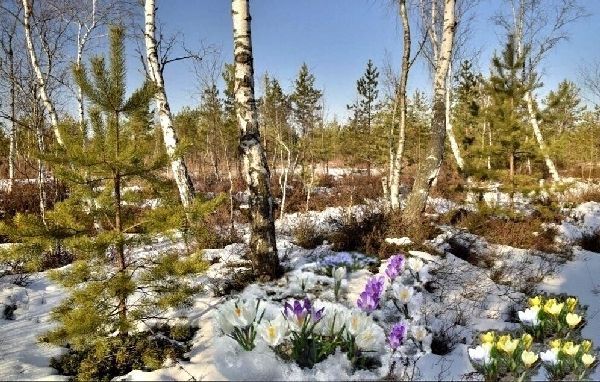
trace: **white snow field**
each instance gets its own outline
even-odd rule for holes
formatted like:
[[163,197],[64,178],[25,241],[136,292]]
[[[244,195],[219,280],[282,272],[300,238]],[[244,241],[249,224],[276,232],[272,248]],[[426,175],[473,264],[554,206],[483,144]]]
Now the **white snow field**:
[[[570,210],[558,230],[558,240],[573,247],[573,258],[563,264],[552,260],[552,256],[511,247],[489,244],[483,239],[452,227],[441,227],[443,232],[430,244],[446,256],[411,250],[411,256],[422,260],[425,266],[418,272],[420,285],[429,287],[416,292],[409,305],[412,319],[405,321],[409,326],[417,324],[426,325],[430,333],[444,333],[452,349],[444,356],[431,353],[431,337],[424,344],[424,349],[410,356],[416,365],[403,371],[400,362],[396,366],[396,372],[404,371],[415,380],[453,380],[478,379],[466,353],[476,335],[484,330],[508,330],[517,328],[520,324],[509,321],[509,313],[524,296],[520,276],[534,272],[541,273],[542,282],[535,287],[539,291],[575,295],[587,309],[587,325],[583,330],[584,337],[600,344],[600,254],[583,250],[574,245],[582,234],[600,230],[600,203],[589,202]],[[135,370],[116,379],[129,381],[204,380],[357,380],[380,379],[387,375],[391,363],[409,349],[400,348],[394,355],[385,342],[385,337],[379,336],[374,345],[381,366],[372,370],[354,371],[345,354],[338,351],[311,369],[303,369],[292,363],[282,361],[264,341],[258,340],[255,350],[246,352],[232,339],[222,334],[214,314],[228,297],[215,297],[210,286],[221,283],[234,269],[226,265],[241,262],[244,244],[234,244],[221,249],[205,250],[206,260],[216,260],[207,273],[198,277],[197,282],[207,285],[205,292],[198,295],[191,310],[170,312],[174,320],[185,314],[190,323],[200,328],[193,339],[188,361],[167,361],[163,368],[153,371]],[[10,307],[10,317],[0,317],[0,380],[68,380],[48,366],[51,357],[59,355],[64,349],[38,343],[37,338],[51,327],[50,312],[64,296],[63,291],[49,281],[45,272],[31,275],[30,284],[22,287],[0,280],[0,311]],[[325,244],[311,251],[292,244],[290,234],[292,227],[302,218],[308,218],[317,223],[319,229],[328,230],[328,218],[338,216],[344,211],[340,208],[330,208],[324,211],[304,214],[290,214],[277,222],[279,251],[282,261],[292,270],[276,283],[253,283],[239,293],[239,297],[264,299],[265,317],[274,317],[280,313],[284,300],[307,296],[319,307],[325,307],[325,311],[348,311],[354,307],[367,279],[373,276],[366,268],[350,272],[342,284],[342,294],[339,302],[335,302],[332,289],[333,279],[318,272],[322,258],[335,253]],[[447,241],[451,240],[466,241],[477,251],[490,254],[495,262],[491,269],[480,268],[452,254]],[[392,302],[384,300],[383,306],[372,315],[385,335],[395,322],[402,321]],[[140,255],[182,244],[161,239],[154,245],[138,249]],[[492,280],[491,274],[496,268],[503,268],[508,279],[498,284]],[[442,212],[458,206],[435,199],[433,205]],[[403,249],[410,249],[410,241],[402,238],[393,238]],[[357,214],[378,208],[372,205],[354,207]],[[378,272],[383,275],[387,262],[382,262]],[[546,379],[541,370],[533,379]],[[600,380],[600,374],[597,370],[590,378]],[[364,259],[361,254],[351,253],[358,259]]]

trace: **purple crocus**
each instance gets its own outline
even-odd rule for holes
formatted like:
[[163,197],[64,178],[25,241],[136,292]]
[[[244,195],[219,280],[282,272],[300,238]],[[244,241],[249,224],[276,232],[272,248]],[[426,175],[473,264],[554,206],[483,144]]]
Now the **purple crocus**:
[[399,254],[392,256],[389,260],[385,273],[392,282],[396,277],[402,272],[404,265],[405,260],[403,256]]
[[388,341],[392,349],[395,350],[400,346],[401,346],[405,338],[406,334],[406,326],[402,323],[396,323],[392,328],[388,336]]
[[323,316],[324,307],[318,310],[315,310],[311,302],[307,297],[303,300],[294,300],[292,304],[286,302],[284,305],[284,316],[289,320],[295,322],[298,326],[302,326],[306,319],[308,318],[314,322],[319,321]]
[[374,277],[368,280],[364,290],[360,295],[357,301],[358,308],[368,313],[372,312],[378,308],[381,296],[383,292],[384,279],[381,275],[381,277]]

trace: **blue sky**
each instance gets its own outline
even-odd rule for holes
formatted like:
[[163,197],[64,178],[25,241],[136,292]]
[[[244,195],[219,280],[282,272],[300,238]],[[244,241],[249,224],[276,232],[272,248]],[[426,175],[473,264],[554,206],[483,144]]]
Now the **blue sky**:
[[[345,105],[352,102],[355,97],[355,82],[362,73],[369,57],[381,68],[387,53],[392,59],[394,68],[398,68],[402,45],[396,10],[389,7],[389,0],[251,0],[251,6],[255,71],[258,76],[266,71],[280,80],[285,89],[289,90],[301,64],[305,61],[317,78],[317,85],[325,91],[327,115],[331,119],[336,114],[343,119],[346,115]],[[221,59],[226,62],[232,61],[232,30],[229,0],[158,0],[158,16],[167,32],[180,32],[187,47],[195,48],[202,44],[217,47],[221,52]],[[577,81],[577,70],[583,62],[600,58],[600,51],[597,40],[600,35],[600,0],[582,0],[583,4],[591,16],[578,21],[570,27],[570,40],[562,43],[547,57],[543,65],[543,79],[545,87],[538,92],[542,95],[564,78]],[[474,23],[471,46],[481,50],[479,65],[482,71],[487,72],[491,55],[500,45],[501,32],[489,19],[503,3],[499,0],[482,0],[475,12],[480,18]],[[183,61],[169,65],[165,71],[168,94],[173,111],[179,111],[184,105],[198,105],[198,87],[191,66]],[[428,91],[431,87],[429,77],[423,64],[418,64],[409,77],[409,88]]]

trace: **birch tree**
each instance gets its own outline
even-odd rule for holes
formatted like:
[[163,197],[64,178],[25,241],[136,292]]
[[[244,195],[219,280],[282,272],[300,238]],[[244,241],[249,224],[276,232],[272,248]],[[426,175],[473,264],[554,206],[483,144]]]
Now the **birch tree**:
[[439,171],[443,157],[446,132],[445,119],[445,85],[452,53],[455,27],[455,12],[456,0],[444,0],[443,25],[439,50],[435,53],[436,63],[434,83],[433,114],[431,124],[431,137],[427,149],[427,157],[416,175],[412,190],[407,199],[407,203],[403,215],[403,220],[412,224],[416,224],[425,208],[430,188]]
[[169,157],[172,172],[179,191],[180,198],[183,205],[186,208],[190,207],[194,196],[194,188],[185,163],[182,156],[177,151],[178,143],[178,139],[173,126],[173,120],[168,101],[164,85],[163,68],[158,58],[158,52],[156,36],[156,9],[155,0],[145,0],[145,38],[147,65],[148,72],[157,89],[155,97],[160,125],[163,133],[163,138],[167,153]]
[[280,276],[282,272],[277,253],[274,222],[273,201],[269,184],[270,175],[266,156],[261,144],[260,137],[256,104],[254,93],[254,75],[251,34],[251,19],[249,5],[249,0],[232,0],[233,36],[234,41],[235,89],[236,112],[240,130],[240,140],[239,147],[243,164],[243,172],[249,195],[251,230],[250,247],[254,270],[257,275],[269,278],[274,278]]
[[[530,58],[523,72],[524,80],[534,81],[536,71],[547,54],[560,42],[568,38],[567,29],[571,23],[586,15],[583,8],[579,6],[577,0],[553,0],[549,1],[535,0],[506,0],[510,9],[510,13],[497,15],[494,20],[509,34],[513,33],[519,54],[522,54],[524,47],[530,47]],[[554,163],[550,157],[537,117],[533,90],[529,90],[524,97],[527,106],[529,122],[550,175],[554,181],[560,181],[560,177]]]
[[33,40],[31,23],[33,11],[32,10],[32,5],[29,0],[22,0],[23,8],[23,24],[25,35],[27,49],[29,56],[31,65],[35,75],[38,87],[39,95],[50,118],[51,125],[53,129],[56,140],[60,145],[63,145],[63,141],[59,127],[59,123],[58,116],[54,102],[50,97],[47,81],[47,74],[43,74]]
[[[393,113],[391,134],[389,166],[389,184],[388,188],[390,205],[392,209],[398,209],[400,206],[399,196],[400,190],[400,179],[402,158],[404,153],[407,111],[407,98],[406,94],[407,90],[408,75],[411,65],[411,34],[406,3],[406,0],[398,0],[400,17],[401,17],[403,33],[403,51],[400,77],[397,90]],[[394,132],[394,128],[397,113],[399,116],[397,143],[393,142]]]

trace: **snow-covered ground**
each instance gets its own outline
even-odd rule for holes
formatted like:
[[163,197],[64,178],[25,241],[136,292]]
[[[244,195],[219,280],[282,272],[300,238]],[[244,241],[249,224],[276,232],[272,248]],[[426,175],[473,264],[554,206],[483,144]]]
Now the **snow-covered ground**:
[[[411,255],[424,259],[425,265],[419,280],[427,286],[419,294],[411,308],[413,320],[424,323],[434,335],[445,335],[452,349],[445,355],[437,355],[427,351],[417,360],[412,377],[418,380],[458,380],[475,371],[468,360],[467,350],[476,334],[485,330],[510,330],[519,326],[509,319],[509,312],[523,302],[527,288],[523,275],[537,273],[542,281],[533,287],[540,291],[576,295],[587,307],[587,324],[582,335],[600,345],[600,282],[596,276],[600,273],[600,254],[582,250],[575,245],[583,233],[590,233],[600,229],[600,203],[586,203],[576,207],[559,227],[560,241],[574,247],[572,259],[564,264],[554,260],[551,255],[487,243],[484,239],[450,227],[442,227],[443,233],[430,243],[444,256],[413,251]],[[188,361],[174,361],[153,372],[134,370],[119,380],[299,380],[381,379],[386,376],[393,357],[390,349],[382,343],[379,352],[382,367],[354,372],[346,356],[339,351],[311,369],[302,369],[294,364],[282,361],[264,342],[257,341],[257,347],[249,352],[243,351],[235,341],[220,332],[215,319],[215,312],[227,298],[214,296],[210,287],[195,299],[193,307],[185,312],[171,312],[174,318],[185,314],[191,324],[200,328],[193,340]],[[29,285],[22,287],[0,281],[0,310],[9,313],[0,316],[0,380],[67,380],[48,365],[50,357],[60,355],[63,349],[38,343],[36,338],[52,327],[49,312],[64,296],[63,291],[49,281],[45,272],[31,276]],[[287,215],[277,223],[279,249],[282,260],[291,270],[278,283],[252,284],[239,293],[239,297],[264,299],[268,315],[276,315],[281,311],[282,301],[306,295],[328,309],[348,309],[355,307],[357,298],[371,274],[367,269],[359,269],[350,273],[342,285],[342,297],[339,303],[333,302],[332,279],[318,272],[320,260],[333,253],[326,244],[310,251],[291,244],[290,232],[300,219],[310,219],[322,230],[330,229],[329,222],[347,211],[341,208],[329,208],[324,211]],[[197,280],[211,286],[219,286],[226,282],[234,264],[243,263],[244,244],[234,244],[222,249],[205,250],[205,257],[215,264]],[[490,258],[491,266],[484,269],[451,254],[450,239],[467,242],[471,249]],[[393,307],[387,302],[374,316],[378,325],[387,333],[392,324],[401,319]],[[143,253],[182,245],[162,239],[154,245],[138,249]],[[458,206],[453,203],[436,198],[431,204],[439,214]],[[353,207],[352,213],[361,214],[380,208],[374,205]],[[380,275],[387,265],[384,261],[380,267]],[[409,249],[405,240],[397,240]],[[598,370],[591,378],[600,378]]]

